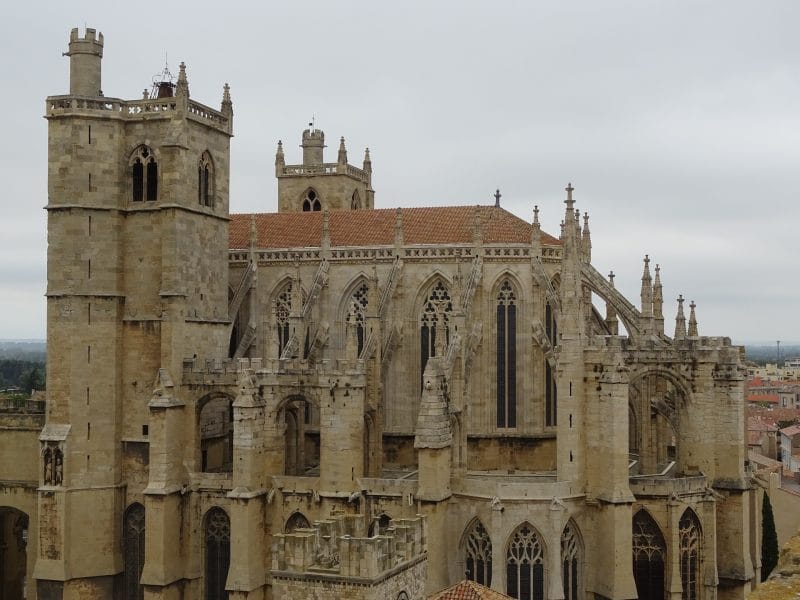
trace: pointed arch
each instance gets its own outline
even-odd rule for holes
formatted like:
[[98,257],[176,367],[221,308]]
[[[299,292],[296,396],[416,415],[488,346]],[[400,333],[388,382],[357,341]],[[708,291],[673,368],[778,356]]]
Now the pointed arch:
[[123,594],[124,600],[142,600],[144,589],[140,582],[145,560],[145,507],[139,503],[132,503],[125,511],[123,519],[123,559],[124,563],[123,580]]
[[[291,332],[289,319],[292,312],[292,299],[294,283],[294,279],[290,275],[286,275],[276,283],[270,295],[270,300],[269,304],[271,313],[271,322],[270,327],[275,329],[275,340],[277,347],[277,357],[281,356],[289,341]],[[304,301],[306,296],[305,291],[301,289],[301,297]]]
[[147,144],[139,144],[132,151],[129,157],[128,163],[130,192],[129,196],[132,202],[153,201],[158,200],[158,160],[152,149]]
[[421,301],[418,316],[420,343],[420,370],[419,375],[420,389],[422,386],[422,380],[428,359],[443,353],[449,342],[450,330],[450,316],[452,312],[452,301],[449,281],[435,273],[427,279],[429,286],[419,288],[425,291]]
[[322,209],[321,199],[318,192],[312,187],[308,187],[301,196],[300,201],[301,210],[304,212],[314,212],[321,211]]
[[346,349],[348,339],[355,339],[356,358],[360,357],[363,350],[366,337],[365,320],[368,303],[369,287],[371,282],[369,277],[362,271],[353,276],[345,287],[345,291],[341,298],[337,312],[339,322],[342,323],[343,337],[342,347]]
[[563,589],[565,600],[578,600],[584,597],[583,592],[583,571],[584,549],[582,537],[575,521],[570,519],[562,532],[561,539],[561,554]]
[[665,582],[666,544],[660,528],[655,520],[646,509],[642,508],[633,517],[632,545],[633,549],[633,572],[639,600],[664,600]]
[[284,527],[284,533],[292,533],[299,529],[307,529],[311,527],[310,523],[303,513],[298,510],[295,511],[288,517]]
[[30,516],[14,506],[0,506],[0,598],[17,599],[25,598],[25,590],[29,580],[28,563],[28,544],[30,537]]
[[351,210],[358,210],[362,208],[361,200],[360,195],[357,189],[351,194]]
[[544,568],[546,555],[543,539],[539,532],[528,522],[524,522],[514,530],[510,536],[506,552],[506,571],[507,595],[520,600],[544,600],[546,587],[545,574]]
[[516,378],[517,368],[517,324],[519,301],[519,288],[514,285],[514,280],[507,276],[500,279],[494,287],[493,299],[495,316],[495,361],[496,385],[495,389],[496,403],[496,427],[501,428],[515,428],[517,421],[517,382]]
[[205,561],[204,576],[205,600],[226,600],[228,595],[225,589],[228,572],[230,565],[230,543],[231,535],[230,518],[222,508],[214,506],[206,514],[204,520],[204,547]]
[[215,203],[214,201],[215,195],[215,171],[213,159],[208,149],[201,154],[198,163],[198,182],[197,189],[199,205],[213,208]]
[[492,574],[492,544],[488,532],[479,518],[475,516],[467,525],[462,536],[461,548],[464,558],[465,578],[491,588]]
[[700,596],[700,580],[699,576],[702,559],[702,530],[699,518],[691,508],[687,508],[679,520],[680,562],[680,569],[682,588],[682,600],[698,600]]

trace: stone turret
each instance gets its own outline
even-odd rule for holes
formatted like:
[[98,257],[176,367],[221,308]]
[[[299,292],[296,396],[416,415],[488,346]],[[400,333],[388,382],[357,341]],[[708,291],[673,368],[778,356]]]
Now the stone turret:
[[92,28],[86,28],[84,37],[80,37],[78,28],[73,28],[70,34],[69,49],[64,55],[70,57],[70,95],[97,97],[103,95],[101,85],[101,65],[104,41],[102,33],[98,33]]
[[304,130],[302,135],[303,165],[319,165],[323,164],[323,153],[325,146],[324,142],[325,138],[324,132],[315,128]]

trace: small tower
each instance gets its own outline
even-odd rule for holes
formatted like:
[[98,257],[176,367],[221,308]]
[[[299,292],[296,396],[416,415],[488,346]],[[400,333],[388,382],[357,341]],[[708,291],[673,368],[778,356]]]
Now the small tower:
[[309,128],[302,132],[302,164],[286,164],[282,146],[279,142],[275,165],[278,182],[278,212],[312,212],[326,210],[350,210],[371,209],[374,205],[374,191],[371,186],[371,162],[367,151],[363,169],[348,164],[347,153],[344,137],[340,138],[336,162],[324,163],[325,133],[309,124]]
[[70,33],[69,50],[63,54],[70,58],[70,95],[94,97],[102,96],[101,79],[101,64],[103,53],[103,35],[92,28],[86,28],[84,37],[80,37],[78,28],[73,28]]

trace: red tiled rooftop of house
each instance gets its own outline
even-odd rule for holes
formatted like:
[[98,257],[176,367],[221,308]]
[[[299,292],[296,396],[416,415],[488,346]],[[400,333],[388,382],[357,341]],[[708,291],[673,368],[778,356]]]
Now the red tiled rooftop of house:
[[758,416],[748,416],[748,422],[747,427],[748,431],[754,431],[758,432],[769,431],[778,431],[774,424],[769,422]]
[[464,580],[446,589],[429,596],[427,600],[506,600],[511,598],[511,597],[469,580]]
[[779,404],[779,396],[776,394],[749,394],[747,397],[747,401],[756,403],[759,402],[766,402],[774,404]]
[[[476,214],[480,214],[484,244],[500,243],[529,244],[531,239],[531,224],[500,207],[488,206],[453,206],[449,207],[423,207],[396,209],[342,210],[329,212],[330,243],[332,247],[393,245],[395,238],[395,228],[399,211],[402,221],[404,244],[422,245],[471,243],[474,238]],[[229,247],[233,249],[247,249],[251,243],[251,222],[255,220],[257,248],[286,248],[317,247],[321,246],[323,227],[323,212],[285,212],[281,213],[231,214],[229,234]],[[561,241],[542,231],[542,244],[557,245]]]
[[800,418],[800,409],[795,408],[761,407],[755,404],[746,405],[746,413],[748,417],[753,417],[757,418],[765,423],[775,426],[778,421],[791,421]]
[[792,437],[800,433],[800,425],[794,425],[781,429],[780,431],[782,435],[786,435],[788,437]]

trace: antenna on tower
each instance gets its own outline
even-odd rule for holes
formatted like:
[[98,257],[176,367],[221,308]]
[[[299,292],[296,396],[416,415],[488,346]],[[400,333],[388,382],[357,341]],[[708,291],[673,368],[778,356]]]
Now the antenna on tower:
[[165,65],[162,71],[153,76],[153,83],[150,98],[167,98],[175,96],[174,91],[176,87],[174,75],[170,72],[168,64],[168,53],[165,51]]

